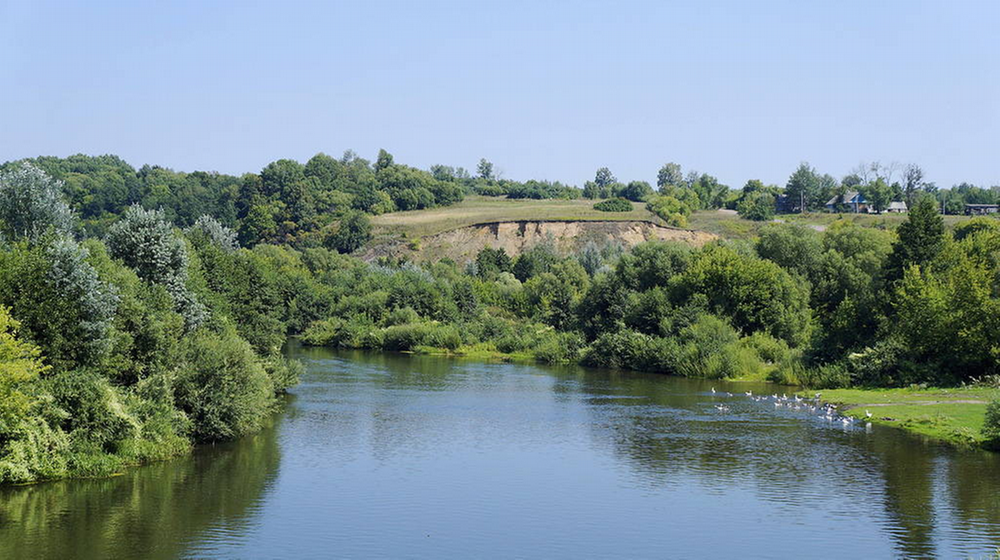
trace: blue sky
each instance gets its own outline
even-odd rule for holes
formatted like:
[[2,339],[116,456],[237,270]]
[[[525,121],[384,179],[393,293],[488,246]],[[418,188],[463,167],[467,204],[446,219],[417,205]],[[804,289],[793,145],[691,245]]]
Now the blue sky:
[[0,0],[0,161],[29,156],[116,153],[135,165],[155,163],[181,170],[254,171],[283,156],[304,161],[319,151],[337,155],[350,148],[369,159],[385,147],[401,162],[425,168],[436,162],[473,168],[481,156],[489,159],[511,179],[557,179],[580,184],[606,165],[622,180],[653,180],[660,165],[669,161],[713,175],[736,188],[752,177],[783,185],[800,160],[839,177],[862,161],[917,162],[940,187],[963,181],[986,185],[1000,183],[1000,1],[679,2],[61,2]]

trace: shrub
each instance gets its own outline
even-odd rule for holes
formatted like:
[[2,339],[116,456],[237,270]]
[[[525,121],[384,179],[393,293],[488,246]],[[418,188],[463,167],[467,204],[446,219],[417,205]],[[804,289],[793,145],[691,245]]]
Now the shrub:
[[579,359],[581,351],[584,345],[584,340],[581,334],[573,332],[560,332],[550,331],[549,335],[544,337],[540,343],[534,348],[533,353],[536,359],[544,363],[570,363],[575,362]]
[[413,309],[409,307],[402,307],[391,310],[386,316],[383,323],[386,327],[413,323],[417,323],[421,320],[419,314]]
[[129,410],[125,396],[119,388],[112,385],[95,370],[71,370],[57,373],[44,381],[43,386],[54,399],[54,404],[67,414],[62,427],[70,434],[75,444],[85,440],[98,448],[99,452],[110,452],[114,450],[114,444],[122,440],[138,436],[140,429],[140,422]]
[[992,401],[987,407],[985,421],[982,430],[982,435],[984,439],[984,445],[995,450],[1000,451],[1000,398]]
[[754,221],[767,221],[773,218],[775,211],[775,197],[763,191],[754,191],[745,195],[741,201],[737,204],[737,211],[740,217]]
[[48,246],[36,245],[30,247],[23,243],[15,244],[10,251],[0,251],[0,302],[11,307],[11,314],[18,318],[24,331],[31,340],[43,348],[50,363],[57,366],[74,367],[83,364],[96,364],[108,349],[111,320],[115,313],[118,300],[113,289],[99,279],[98,274],[88,261],[88,252],[68,237],[54,238]]
[[907,359],[907,345],[897,337],[891,337],[877,342],[871,347],[861,352],[849,356],[850,364],[854,372],[853,379],[855,384],[866,386],[884,387],[903,386],[916,381],[912,368]]
[[401,351],[411,351],[420,346],[426,346],[454,350],[461,346],[461,336],[457,328],[453,325],[444,325],[436,323],[415,323],[411,324],[397,325],[385,329],[383,347],[388,350]]
[[672,196],[666,195],[651,197],[647,204],[647,209],[661,218],[669,225],[676,227],[687,227],[687,217],[691,212],[691,208],[685,203]]
[[604,212],[629,212],[633,210],[632,204],[624,198],[617,198],[613,199],[610,199],[599,202],[593,205],[593,209]]
[[304,344],[314,346],[326,346],[340,348],[355,348],[378,349],[382,348],[383,344],[382,330],[362,316],[351,320],[334,317],[312,323],[304,332],[301,339]]
[[848,387],[851,383],[851,374],[849,369],[844,363],[834,362],[836,363],[824,364],[814,368],[804,368],[796,373],[796,379],[800,385],[814,389],[832,389]]
[[294,360],[290,360],[281,356],[273,356],[263,361],[264,369],[272,383],[273,389],[276,393],[284,393],[288,388],[297,384],[304,370],[304,366],[301,362]]
[[623,330],[611,333],[605,333],[599,336],[584,354],[583,360],[584,364],[598,367],[619,368],[670,373],[674,368],[676,352],[673,340],[655,337],[628,330]]
[[0,306],[0,483],[18,483],[59,476],[65,473],[67,467],[63,453],[69,441],[61,430],[51,428],[39,414],[38,399],[32,388],[39,375],[49,369],[42,363],[40,349],[18,338],[19,323],[11,318],[8,310]]
[[232,332],[220,334],[200,330],[187,337],[183,346],[183,360],[179,367],[176,396],[178,405],[192,419],[194,436],[198,441],[209,441],[231,439],[257,430],[271,409],[274,402],[274,386],[265,369],[257,359],[250,345]]

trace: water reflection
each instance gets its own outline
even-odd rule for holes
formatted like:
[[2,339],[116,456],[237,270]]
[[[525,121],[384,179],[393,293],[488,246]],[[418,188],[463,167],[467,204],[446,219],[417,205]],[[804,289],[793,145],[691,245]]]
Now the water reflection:
[[0,487],[0,558],[11,559],[47,558],[174,558],[183,554],[187,545],[215,527],[226,527],[240,531],[246,530],[262,496],[277,472],[280,455],[275,424],[256,435],[232,444],[201,448],[191,456],[132,469],[120,476],[104,479],[60,481],[20,487]]

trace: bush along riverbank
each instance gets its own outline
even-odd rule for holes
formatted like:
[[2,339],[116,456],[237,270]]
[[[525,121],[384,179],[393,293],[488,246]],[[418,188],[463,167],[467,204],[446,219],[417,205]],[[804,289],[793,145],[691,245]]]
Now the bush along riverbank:
[[0,483],[25,483],[64,477],[106,476],[135,465],[187,452],[196,443],[230,439],[256,431],[278,405],[278,395],[297,380],[298,366],[280,356],[289,310],[277,290],[277,279],[264,278],[278,268],[263,254],[236,248],[233,233],[211,218],[203,218],[187,231],[176,230],[160,212],[131,207],[110,227],[104,239],[77,240],[78,222],[62,198],[61,185],[30,165],[19,165],[0,174],[0,475]]

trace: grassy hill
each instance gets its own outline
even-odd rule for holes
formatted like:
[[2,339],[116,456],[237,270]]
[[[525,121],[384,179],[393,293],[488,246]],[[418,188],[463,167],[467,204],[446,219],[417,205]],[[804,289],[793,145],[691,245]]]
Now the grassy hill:
[[[570,200],[547,199],[543,200],[498,198],[472,195],[466,198],[463,202],[450,206],[380,215],[371,219],[377,236],[419,238],[477,224],[508,221],[648,221],[664,226],[663,221],[646,209],[643,203],[632,203],[633,209],[629,212],[604,212],[593,209],[594,201],[586,199]],[[693,213],[689,218],[688,229],[707,232],[729,239],[752,238],[766,222],[754,222],[740,218],[733,210],[704,210]],[[894,229],[906,219],[906,214],[884,214],[880,215],[811,213],[779,215],[774,220],[804,225],[821,231],[838,219],[845,219],[866,227]],[[944,216],[946,225],[952,226],[970,218],[964,216]]]
[[577,200],[554,200],[511,199],[479,196],[469,196],[463,202],[450,206],[380,215],[371,220],[377,234],[401,234],[411,237],[422,237],[476,224],[503,221],[535,220],[540,221],[573,221],[577,220],[598,221],[620,221],[643,220],[662,224],[662,220],[647,210],[643,203],[632,203],[634,209],[629,212],[604,212],[593,209],[595,201],[583,199]]

